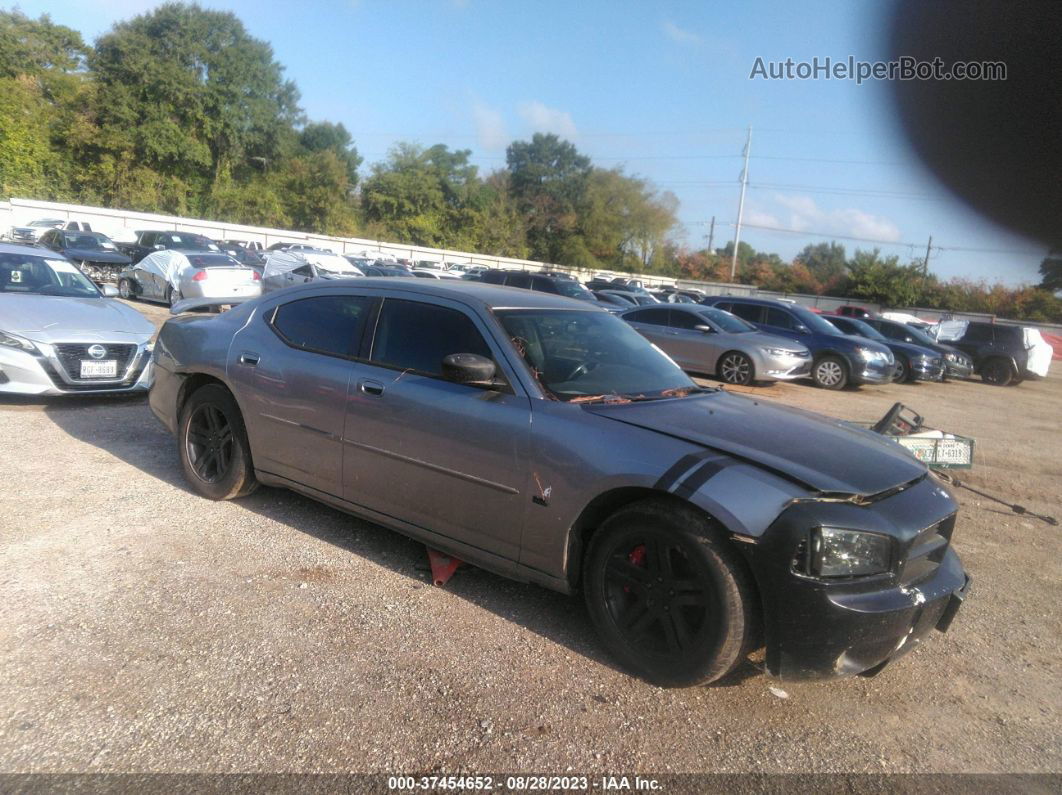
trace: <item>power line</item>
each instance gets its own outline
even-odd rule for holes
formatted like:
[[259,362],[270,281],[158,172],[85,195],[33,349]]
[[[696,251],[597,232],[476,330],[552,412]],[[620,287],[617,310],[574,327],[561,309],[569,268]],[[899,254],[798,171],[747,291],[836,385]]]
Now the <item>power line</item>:
[[[892,241],[808,230],[797,230],[746,223],[742,223],[742,227],[795,235],[806,235],[882,245],[909,248],[919,248],[924,245],[920,242]],[[995,253],[1025,256],[1040,256],[1039,252],[1010,249],[975,247],[949,246],[931,245],[931,250],[941,252],[947,251],[975,253]],[[728,225],[734,226],[732,222]]]

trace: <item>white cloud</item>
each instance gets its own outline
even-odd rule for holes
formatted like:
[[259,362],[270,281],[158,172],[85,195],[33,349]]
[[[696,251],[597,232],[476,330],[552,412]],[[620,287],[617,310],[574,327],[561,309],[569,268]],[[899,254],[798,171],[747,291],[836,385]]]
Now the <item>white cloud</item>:
[[670,20],[666,20],[661,23],[661,29],[666,36],[672,40],[681,44],[700,44],[702,40],[701,36],[686,29],[682,28]]
[[872,214],[856,208],[845,208],[830,210],[821,209],[810,196],[777,194],[773,197],[776,202],[790,211],[788,221],[779,226],[796,231],[814,230],[818,232],[887,241],[899,241],[901,234],[900,229],[892,220],[886,217]]
[[575,138],[579,134],[570,113],[549,107],[539,101],[522,101],[518,107],[519,114],[530,126],[534,132],[552,132],[566,138]]
[[477,101],[472,108],[480,147],[488,151],[497,151],[505,148],[509,141],[504,120],[500,112]]
[[751,210],[745,214],[744,223],[759,226],[767,226],[781,228],[781,223],[777,217],[769,213],[753,210]]

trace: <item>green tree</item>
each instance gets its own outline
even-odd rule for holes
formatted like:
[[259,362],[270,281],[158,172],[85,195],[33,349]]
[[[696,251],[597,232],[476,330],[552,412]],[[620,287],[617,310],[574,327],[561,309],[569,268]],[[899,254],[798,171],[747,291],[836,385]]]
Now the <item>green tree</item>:
[[573,257],[583,257],[587,246],[570,240],[576,233],[579,221],[578,208],[583,199],[591,171],[591,160],[578,152],[574,145],[553,134],[536,133],[530,142],[515,141],[507,148],[507,163],[510,173],[510,189],[525,222],[528,242],[532,257],[550,262],[571,263]]
[[359,179],[358,170],[363,161],[354,145],[350,134],[342,123],[334,124],[326,121],[309,123],[303,128],[299,136],[299,143],[307,152],[333,151],[346,165],[348,183],[351,189],[355,187]]
[[911,306],[917,303],[921,293],[921,267],[917,265],[900,266],[897,256],[881,257],[880,250],[866,251],[857,249],[853,257],[847,264],[849,272],[849,295],[893,307]]
[[1039,272],[1042,277],[1040,288],[1047,291],[1056,292],[1062,291],[1062,250],[1052,250],[1044,260],[1040,263]]
[[811,276],[826,289],[842,289],[844,280],[847,274],[847,264],[845,247],[841,244],[832,241],[806,245],[796,257],[793,262],[803,264]]

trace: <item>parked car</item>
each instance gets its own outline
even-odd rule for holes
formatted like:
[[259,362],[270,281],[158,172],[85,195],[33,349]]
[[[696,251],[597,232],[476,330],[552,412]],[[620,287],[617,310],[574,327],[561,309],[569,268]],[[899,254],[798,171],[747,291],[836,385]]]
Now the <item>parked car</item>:
[[599,296],[603,295],[612,297],[625,298],[633,304],[641,306],[648,306],[657,305],[661,303],[657,298],[648,293],[641,293],[629,291],[606,289],[593,291],[595,295]]
[[261,484],[286,488],[411,536],[441,552],[508,577],[582,594],[602,642],[624,667],[660,685],[685,686],[719,679],[763,643],[767,671],[787,678],[873,674],[922,642],[934,627],[947,630],[967,590],[967,578],[951,543],[958,505],[945,486],[901,446],[866,429],[773,403],[697,386],[672,361],[619,318],[587,304],[551,294],[459,281],[365,281],[299,286],[251,300],[225,313],[174,318],[162,327],[155,351],[156,383],[150,394],[151,410],[176,437],[181,466],[191,489],[210,500],[241,498]]
[[596,300],[593,294],[577,281],[547,273],[510,270],[493,269],[484,271],[480,275],[479,281],[490,284],[507,286],[564,296],[584,301],[592,302]]
[[620,310],[625,310],[639,305],[632,295],[618,291],[598,290],[592,292],[596,299],[601,302],[608,305],[608,309],[614,307]]
[[835,314],[844,317],[860,319],[867,319],[875,317],[875,313],[861,306],[849,305],[844,305],[837,308]]
[[135,242],[131,243],[116,241],[115,246],[123,253],[129,256],[134,265],[154,251],[170,250],[219,253],[220,249],[213,241],[204,236],[192,233],[171,231],[143,230],[135,232],[136,238]]
[[822,317],[795,303],[733,296],[718,296],[705,299],[704,303],[728,311],[757,326],[761,330],[797,341],[809,348],[813,357],[811,376],[817,386],[838,391],[847,385],[878,384],[892,381],[895,363],[893,355],[887,347],[871,340],[845,335]]
[[370,277],[412,277],[413,275],[408,269],[398,266],[376,265],[369,265],[361,268],[365,276]]
[[419,278],[439,280],[459,280],[462,278],[456,273],[430,268],[414,267],[411,271],[412,275]]
[[175,250],[156,251],[123,270],[119,277],[118,288],[120,295],[127,299],[141,299],[159,302],[172,306],[182,299],[193,298],[245,299],[259,295],[262,290],[262,278],[257,270],[244,266],[228,255],[217,252],[187,252]]
[[238,246],[248,251],[258,253],[264,252],[265,248],[261,242],[236,239],[226,239],[217,242],[220,247],[229,246]]
[[152,375],[150,359],[154,325],[134,309],[110,298],[117,293],[112,284],[99,288],[72,263],[37,247],[0,243],[0,393],[46,395],[144,391],[150,386]]
[[12,226],[9,231],[8,237],[11,241],[19,243],[33,243],[37,242],[42,234],[50,229],[61,228],[65,222],[61,219],[37,219],[23,226]]
[[863,321],[889,340],[917,345],[939,353],[944,358],[945,372],[944,378],[969,378],[973,373],[973,363],[971,358],[955,347],[937,341],[924,332],[905,323],[879,318],[874,318]]
[[944,360],[942,355],[936,351],[912,343],[890,340],[865,322],[854,317],[824,316],[826,320],[845,334],[869,339],[884,345],[892,352],[896,362],[894,381],[902,383],[910,383],[916,381],[941,381],[944,376]]
[[[962,351],[972,359],[974,372],[979,374],[984,382],[998,386],[1016,385],[1031,375],[1041,377],[1046,376],[1051,358],[1051,347],[1045,342],[1037,329],[1024,329],[1020,326],[977,321],[968,321],[961,335],[949,340],[948,344]],[[1036,355],[1038,346],[1042,352]]]
[[350,263],[347,259],[323,250],[301,248],[297,250],[293,249],[272,251],[267,255],[262,278],[262,291],[267,292],[318,280],[324,281],[360,277],[364,275],[363,271]]
[[264,256],[259,251],[250,249],[236,241],[219,240],[215,242],[221,252],[233,258],[241,264],[256,270],[261,274],[264,267]]
[[49,229],[40,237],[39,244],[56,252],[79,265],[82,271],[93,281],[115,283],[121,270],[131,262],[130,258],[118,250],[115,244],[107,236],[100,233],[88,231],[69,231],[58,229]]
[[645,337],[659,347],[685,371],[713,375],[728,383],[748,386],[756,381],[790,380],[809,375],[811,367],[811,355],[808,348],[789,339],[760,332],[755,326],[725,311],[707,306],[678,304],[669,306],[631,308],[620,315]]

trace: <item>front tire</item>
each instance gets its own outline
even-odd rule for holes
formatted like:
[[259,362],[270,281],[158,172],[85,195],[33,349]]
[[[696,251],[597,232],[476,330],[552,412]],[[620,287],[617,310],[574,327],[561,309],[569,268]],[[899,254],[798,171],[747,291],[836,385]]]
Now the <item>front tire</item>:
[[736,554],[717,533],[717,528],[707,516],[683,504],[653,498],[626,507],[611,516],[594,534],[586,554],[584,570],[585,598],[590,616],[606,647],[621,664],[657,686],[682,687],[713,682],[733,670],[748,653],[754,626],[754,591],[750,575]]
[[813,380],[818,387],[831,390],[841,390],[848,384],[848,372],[846,364],[840,357],[831,355],[822,357],[814,365],[812,371]]
[[127,300],[135,300],[135,296],[128,279],[120,279],[118,282],[118,287],[120,298]]
[[981,379],[986,383],[997,386],[1007,386],[1016,380],[1013,366],[1008,361],[1001,359],[990,359],[981,367]]
[[258,485],[254,472],[245,429],[239,408],[230,392],[219,384],[208,384],[198,389],[190,396],[181,410],[178,427],[178,447],[185,478],[197,493],[212,500],[227,500],[245,496],[253,492]]
[[753,364],[749,357],[739,351],[731,351],[726,353],[721,357],[717,368],[720,378],[727,383],[737,385],[749,385],[753,382],[755,373]]
[[179,290],[175,291],[172,286],[167,286],[165,294],[165,303],[171,307],[179,301],[182,300],[182,296]]
[[911,369],[907,360],[901,356],[896,356],[896,368],[893,379],[894,383],[905,383],[911,380]]

